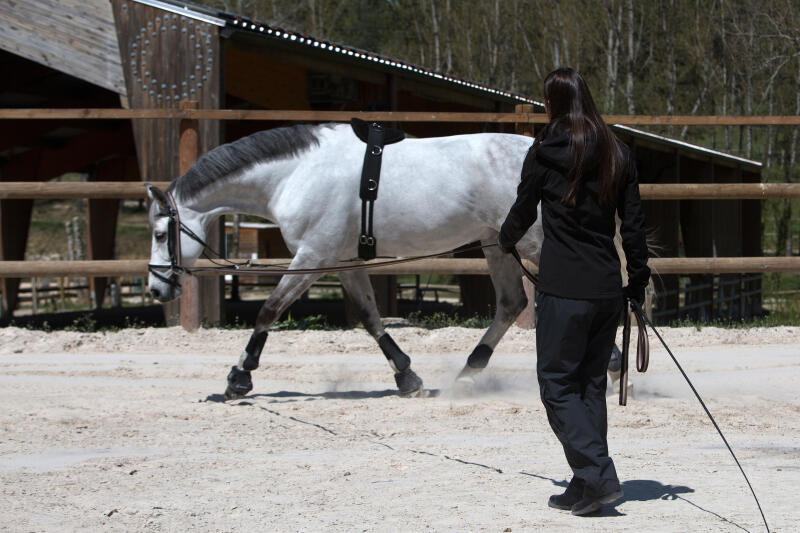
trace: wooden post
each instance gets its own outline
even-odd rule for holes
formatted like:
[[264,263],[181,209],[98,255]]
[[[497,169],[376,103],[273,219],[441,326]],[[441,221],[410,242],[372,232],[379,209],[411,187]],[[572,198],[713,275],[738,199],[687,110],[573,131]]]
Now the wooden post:
[[[88,259],[93,260],[113,259],[115,255],[116,232],[120,200],[116,199],[89,199],[87,207],[86,230]],[[89,177],[90,182],[95,181],[116,180],[139,181],[137,160],[134,156],[111,159],[98,163],[94,171]],[[104,300],[105,292],[109,282],[109,278],[101,277],[89,277],[90,290],[94,297],[94,301],[97,308],[101,308]]]
[[[180,304],[180,318],[182,327],[188,331],[194,331],[200,327],[200,291],[198,278],[191,276],[184,281]],[[183,119],[180,123],[179,152],[179,174],[183,175],[194,163],[198,156],[199,145],[198,140],[198,121],[191,119]],[[182,100],[180,104],[180,109],[198,109],[198,102]]]
[[369,275],[372,284],[378,309],[381,315],[394,317],[398,316],[397,298],[396,297],[397,290],[396,275]]
[[[532,282],[523,276],[522,281],[523,286],[528,303],[524,310],[518,315],[516,321],[517,326],[524,329],[531,329],[535,328],[535,287]],[[527,123],[515,123],[515,132],[518,134],[533,137],[533,124]],[[515,106],[515,113],[533,113],[533,104],[519,104]]]

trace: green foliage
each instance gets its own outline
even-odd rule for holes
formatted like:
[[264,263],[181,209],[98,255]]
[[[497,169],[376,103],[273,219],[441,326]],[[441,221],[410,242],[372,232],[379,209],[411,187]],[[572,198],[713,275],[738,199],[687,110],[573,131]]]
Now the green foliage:
[[320,330],[333,329],[327,323],[327,318],[323,315],[313,315],[297,320],[292,317],[290,312],[285,320],[275,322],[270,329],[275,330]]
[[98,331],[97,324],[90,314],[86,314],[74,320],[72,325],[66,327],[65,330],[67,331],[80,332],[94,332]]
[[423,315],[418,310],[408,315],[407,319],[410,325],[428,329],[436,329],[450,327],[458,327],[484,329],[488,328],[492,321],[492,317],[484,317],[477,315],[466,318],[451,315],[441,312],[437,312],[430,315]]

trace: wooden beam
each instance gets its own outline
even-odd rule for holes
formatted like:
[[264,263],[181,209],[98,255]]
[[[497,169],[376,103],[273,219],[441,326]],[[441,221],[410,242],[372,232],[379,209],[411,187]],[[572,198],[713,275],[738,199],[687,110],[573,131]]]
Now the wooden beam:
[[[723,183],[691,183],[669,184],[640,184],[640,191],[642,199],[649,200],[684,200],[759,199],[782,198],[800,198],[800,183]],[[696,175],[689,179],[697,179],[702,176]]]
[[[0,182],[0,199],[77,199],[81,198],[100,199],[138,199],[146,197],[145,183],[139,182],[125,182],[115,181],[93,182],[33,182],[16,181],[12,182]],[[170,181],[155,181],[150,183],[164,190],[169,186]]]
[[[347,122],[353,116],[368,120],[407,122],[490,122],[544,124],[550,121],[545,113],[434,112],[384,111],[359,112],[353,111],[258,110],[218,109],[179,110],[163,108],[117,109],[85,108],[61,109],[20,108],[16,109],[0,109],[0,119],[181,119],[307,121],[330,121]],[[629,115],[603,115],[604,120],[611,124],[636,125],[753,126],[766,125],[800,125],[800,116],[651,116]]]
[[[694,200],[800,198],[800,183],[641,183],[640,188],[642,200]],[[10,181],[0,183],[0,199],[60,199],[87,198],[106,199],[110,198],[127,199],[145,198],[146,192],[143,183],[110,181],[104,182],[38,182]],[[170,181],[151,181],[150,183],[163,189],[169,186]],[[691,179],[700,179],[699,175]]]
[[[713,258],[650,258],[648,264],[658,274],[685,274],[793,272],[800,273],[800,257],[717,257]],[[0,278],[22,278],[56,276],[125,276],[136,277],[146,275],[148,259],[135,260],[75,261],[0,261]],[[402,275],[425,274],[478,275],[489,275],[485,259],[475,258],[464,259],[448,258],[438,258],[382,267],[376,266],[370,269],[369,273]],[[260,265],[284,265],[292,259],[285,258],[258,259]],[[222,275],[214,271],[203,271],[196,274],[201,277]],[[216,266],[208,260],[199,260],[196,266],[211,267]],[[531,263],[525,260],[526,268],[535,273],[539,270]],[[246,272],[241,272],[257,276],[258,272]]]

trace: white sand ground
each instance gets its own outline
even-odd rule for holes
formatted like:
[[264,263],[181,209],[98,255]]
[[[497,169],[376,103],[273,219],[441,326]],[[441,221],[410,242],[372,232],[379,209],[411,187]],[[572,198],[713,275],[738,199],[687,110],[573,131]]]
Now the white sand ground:
[[[482,331],[454,328],[433,331],[397,326],[390,333],[409,352],[427,387],[442,391],[438,397],[407,399],[396,397],[391,373],[375,344],[363,330],[271,333],[251,395],[241,401],[220,402],[226,375],[249,337],[249,331],[203,330],[190,335],[179,329],[144,329],[105,334],[45,333],[9,328],[0,331],[0,530],[19,531],[646,531],[764,531],[756,506],[730,455],[655,338],[649,373],[632,376],[635,394],[624,409],[609,397],[610,447],[627,496],[594,517],[580,518],[546,507],[547,496],[562,491],[570,472],[548,426],[535,383],[535,332],[511,328],[471,398],[454,398],[449,387]],[[729,439],[758,492],[772,531],[800,531],[800,328],[734,330],[677,328],[664,332]]]

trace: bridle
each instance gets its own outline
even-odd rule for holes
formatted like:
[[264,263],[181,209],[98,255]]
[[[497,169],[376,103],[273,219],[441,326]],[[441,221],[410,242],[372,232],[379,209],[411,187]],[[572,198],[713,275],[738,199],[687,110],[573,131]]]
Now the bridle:
[[173,196],[170,191],[165,191],[165,196],[167,201],[166,210],[158,213],[158,216],[164,216],[169,217],[167,235],[167,244],[170,264],[148,264],[148,270],[153,276],[175,288],[181,289],[181,285],[179,280],[181,273],[190,273],[186,268],[181,265],[181,233],[182,231],[197,239],[196,235],[180,221],[179,213]]

